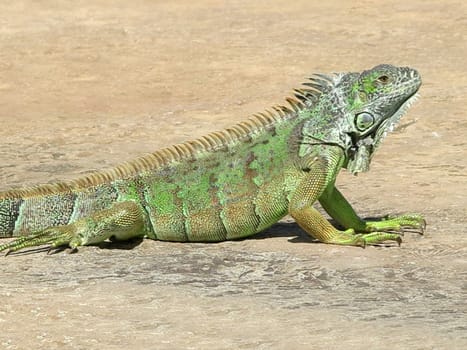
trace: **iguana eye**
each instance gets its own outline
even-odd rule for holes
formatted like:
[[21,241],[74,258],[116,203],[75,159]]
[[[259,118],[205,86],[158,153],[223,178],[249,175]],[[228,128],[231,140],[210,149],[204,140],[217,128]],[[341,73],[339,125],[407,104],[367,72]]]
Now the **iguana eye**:
[[359,131],[363,131],[369,128],[374,124],[375,120],[373,116],[370,113],[364,112],[357,115],[356,116],[355,120],[355,124],[357,128]]
[[390,77],[387,75],[381,75],[381,76],[377,78],[378,82],[384,84],[386,84],[390,82]]

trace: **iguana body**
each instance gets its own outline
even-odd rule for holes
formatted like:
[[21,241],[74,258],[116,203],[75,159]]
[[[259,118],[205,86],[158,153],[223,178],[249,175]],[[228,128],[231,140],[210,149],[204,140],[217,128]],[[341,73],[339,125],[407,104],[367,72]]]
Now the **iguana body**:
[[[418,73],[412,69],[381,65],[362,73],[348,73],[312,77],[304,89],[296,90],[296,99],[288,99],[291,108],[276,107],[273,112],[260,113],[230,128],[190,141],[163,149],[110,170],[89,175],[76,181],[0,192],[0,237],[21,236],[14,241],[0,245],[0,250],[15,251],[26,247],[49,244],[53,247],[67,245],[73,248],[83,245],[94,244],[110,238],[122,240],[143,236],[151,239],[175,241],[221,241],[249,236],[271,226],[289,212],[305,231],[322,242],[351,245],[375,244],[388,240],[400,242],[400,231],[404,227],[421,228],[424,219],[417,215],[407,215],[380,222],[366,222],[360,219],[333,184],[342,166],[354,173],[367,170],[373,153],[385,135],[398,122],[421,83]],[[341,232],[333,227],[312,206],[318,199],[325,210],[347,230]]]

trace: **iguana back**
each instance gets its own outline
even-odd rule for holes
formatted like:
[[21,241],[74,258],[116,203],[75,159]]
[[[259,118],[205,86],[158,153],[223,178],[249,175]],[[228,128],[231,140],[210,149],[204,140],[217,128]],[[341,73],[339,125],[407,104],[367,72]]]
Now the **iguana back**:
[[212,133],[199,139],[163,149],[110,170],[92,174],[71,182],[46,185],[0,193],[0,236],[22,235],[49,227],[67,224],[106,208],[119,201],[134,200],[143,206],[149,217],[157,239],[180,241],[216,241],[246,236],[271,225],[287,213],[287,178],[301,175],[293,167],[293,153],[287,143],[292,130],[297,125],[298,113],[283,107],[276,111],[255,116],[226,130]]

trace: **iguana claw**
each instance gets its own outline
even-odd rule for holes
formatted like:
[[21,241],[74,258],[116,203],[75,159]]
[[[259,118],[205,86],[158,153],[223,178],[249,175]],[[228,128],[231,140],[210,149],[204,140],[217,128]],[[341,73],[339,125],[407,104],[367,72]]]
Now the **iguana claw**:
[[380,231],[397,233],[402,235],[406,232],[414,232],[423,235],[426,227],[426,221],[421,215],[417,214],[406,214],[398,216],[386,216],[383,220],[379,221],[370,221],[366,222],[366,226],[365,231],[368,232],[382,232]]
[[37,246],[42,245],[51,244],[50,250],[58,247],[70,244],[73,239],[72,233],[65,229],[68,226],[60,226],[43,230],[31,235],[18,238],[10,242],[0,245],[0,251],[6,250],[5,257],[11,253],[25,248]]
[[27,236],[20,237],[10,242],[0,245],[0,251],[7,250],[6,255],[24,248],[46,245],[51,245],[48,253],[55,248],[62,247],[69,247],[75,252],[77,247],[84,245],[96,244],[113,237],[118,240],[127,240],[134,237],[142,237],[145,231],[145,223],[143,213],[140,206],[133,201],[115,203],[112,207],[96,212],[92,215],[81,219],[70,224],[50,227]]
[[368,245],[377,245],[389,241],[393,241],[397,242],[400,247],[402,241],[400,233],[384,232],[359,233],[355,233],[354,229],[349,229],[345,231],[338,231],[336,230],[326,242],[327,243],[343,245],[348,245],[359,246],[364,248]]

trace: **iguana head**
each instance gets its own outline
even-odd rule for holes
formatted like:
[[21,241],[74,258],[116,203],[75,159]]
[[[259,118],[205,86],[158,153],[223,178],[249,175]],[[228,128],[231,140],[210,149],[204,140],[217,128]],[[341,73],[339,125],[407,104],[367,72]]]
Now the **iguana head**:
[[345,106],[346,124],[341,130],[346,132],[342,136],[345,143],[345,149],[348,161],[346,167],[352,174],[368,170],[372,155],[378,147],[388,132],[392,131],[414,99],[421,84],[421,78],[416,70],[406,67],[396,67],[389,65],[380,65],[359,74],[344,75],[339,84],[344,94],[342,102]]
[[361,73],[342,73],[329,76],[317,75],[309,79],[312,81],[304,84],[314,90],[308,90],[297,97],[310,96],[308,104],[302,111],[302,116],[305,120],[301,132],[300,150],[299,155],[304,156],[313,151],[313,145],[322,144],[339,146],[344,150],[346,158],[344,166],[352,173],[367,171],[373,154],[388,132],[392,131],[415,98],[421,83],[421,78],[416,70],[406,67],[397,67],[389,65],[380,65]]

